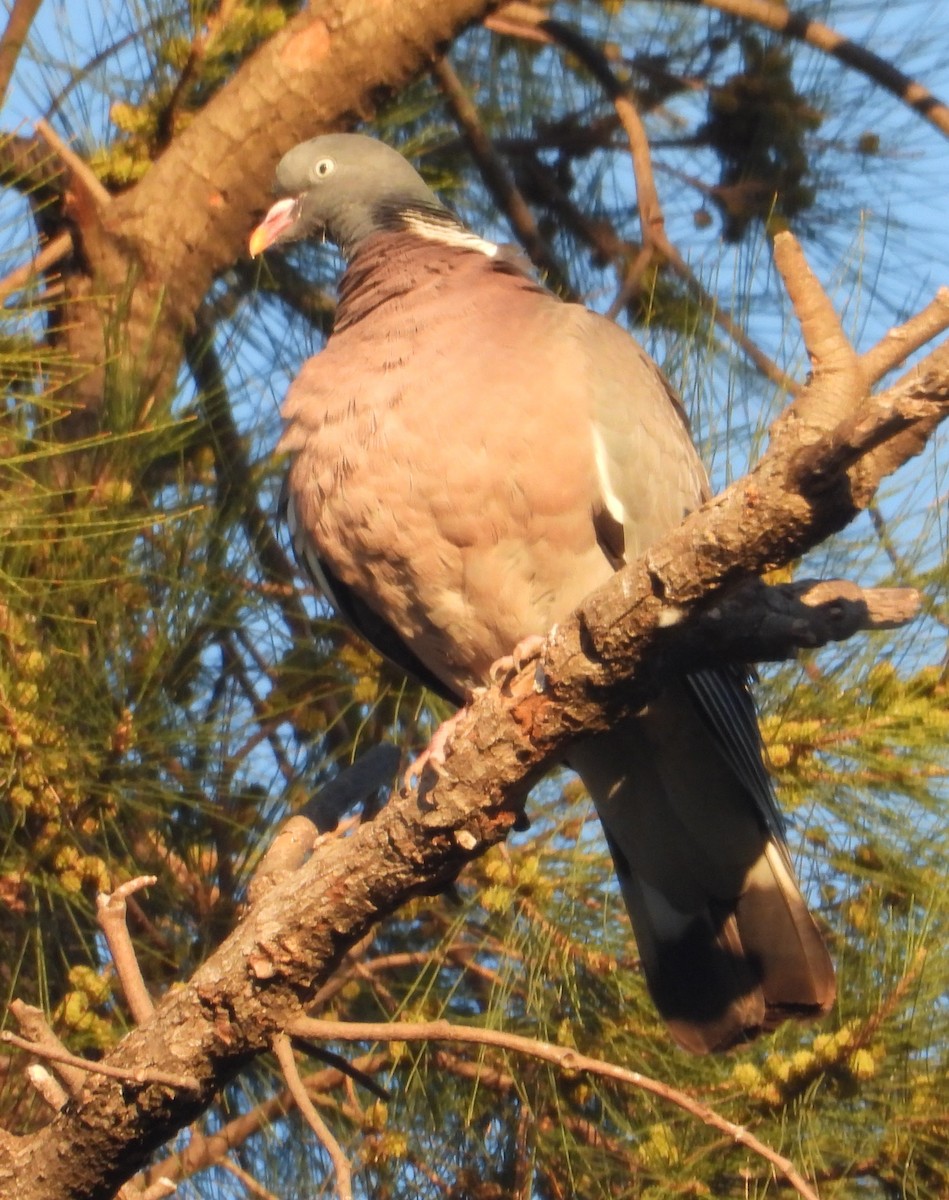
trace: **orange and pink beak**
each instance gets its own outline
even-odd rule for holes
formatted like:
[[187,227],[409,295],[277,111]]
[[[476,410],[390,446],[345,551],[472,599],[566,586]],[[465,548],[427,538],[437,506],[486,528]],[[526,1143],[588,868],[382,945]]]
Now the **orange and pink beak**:
[[255,257],[279,240],[294,225],[298,212],[298,200],[292,196],[277,201],[269,210],[260,224],[252,231],[249,241],[249,252],[251,257]]

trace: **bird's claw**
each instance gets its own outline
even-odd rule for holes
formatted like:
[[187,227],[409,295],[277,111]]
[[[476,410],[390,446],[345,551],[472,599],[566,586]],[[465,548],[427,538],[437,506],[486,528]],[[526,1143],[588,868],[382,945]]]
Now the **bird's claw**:
[[540,658],[546,646],[546,639],[540,635],[532,634],[522,639],[515,646],[511,654],[500,657],[489,667],[489,675],[492,683],[498,686],[504,686],[530,662]]
[[440,768],[445,765],[450,741],[458,722],[467,710],[463,708],[447,719],[437,728],[428,745],[413,761],[406,769],[402,777],[403,791],[409,791],[414,787],[416,781],[420,783],[424,772],[429,767],[437,776],[441,775]]

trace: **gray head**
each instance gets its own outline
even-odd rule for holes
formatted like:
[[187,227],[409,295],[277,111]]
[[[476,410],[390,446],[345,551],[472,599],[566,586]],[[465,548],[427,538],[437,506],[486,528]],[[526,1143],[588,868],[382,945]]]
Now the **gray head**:
[[254,255],[273,245],[323,235],[350,255],[364,238],[382,230],[403,227],[405,213],[418,214],[439,223],[457,224],[451,213],[440,203],[415,170],[396,150],[373,138],[355,134],[327,134],[297,145],[282,158],[276,171],[276,190],[283,198],[273,205],[250,239],[250,252]]

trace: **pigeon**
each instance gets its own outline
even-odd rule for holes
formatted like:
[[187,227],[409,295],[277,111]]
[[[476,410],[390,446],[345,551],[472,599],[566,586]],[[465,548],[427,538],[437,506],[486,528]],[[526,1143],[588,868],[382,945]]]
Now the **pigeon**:
[[[456,703],[492,680],[492,668],[521,646],[536,644],[614,572],[635,559],[711,495],[682,404],[654,362],[620,325],[544,289],[516,254],[467,228],[394,148],[362,134],[328,134],[302,143],[284,155],[276,171],[277,199],[250,237],[251,254],[304,239],[330,239],[345,258],[334,328],[323,350],[305,363],[285,396],[280,450],[288,455],[287,514],[295,551],[312,578],[359,632],[396,666]],[[697,1054],[726,1050],[794,1018],[816,1018],[832,1007],[836,986],[830,956],[796,880],[762,747],[746,670],[725,666],[670,678],[643,710],[570,747],[567,759],[590,793],[609,845],[649,992],[675,1043]]]

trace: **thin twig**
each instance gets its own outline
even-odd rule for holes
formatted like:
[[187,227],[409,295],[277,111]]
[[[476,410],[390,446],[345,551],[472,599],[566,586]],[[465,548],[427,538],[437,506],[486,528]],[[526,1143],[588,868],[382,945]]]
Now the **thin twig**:
[[864,1047],[870,1044],[883,1023],[891,1017],[905,999],[908,993],[918,982],[926,963],[928,952],[926,947],[920,946],[916,951],[910,964],[889,994],[881,1000],[876,1009],[864,1022],[859,1029],[854,1040],[854,1047]]
[[110,893],[100,893],[97,897],[97,918],[105,936],[122,990],[136,1024],[143,1024],[151,1018],[154,1012],[154,1005],[145,984],[128,930],[126,918],[127,910],[126,899],[137,892],[158,882],[154,875],[136,877],[124,883]]
[[73,241],[71,233],[65,231],[46,244],[32,260],[9,273],[0,283],[0,303],[9,296],[23,289],[37,276],[70,254],[73,248]]
[[498,1030],[469,1028],[443,1020],[426,1022],[360,1023],[301,1018],[287,1031],[297,1036],[348,1041],[446,1041],[455,1043],[493,1046],[547,1062],[565,1072],[582,1072],[628,1084],[668,1101],[762,1157],[772,1165],[805,1200],[819,1200],[818,1194],[797,1170],[792,1162],[759,1140],[744,1127],[729,1121],[711,1108],[678,1089],[635,1071],[582,1054],[573,1049]]
[[[134,839],[133,852],[140,861],[158,861],[171,877],[176,885],[184,891],[203,917],[215,903],[216,885],[204,877],[198,869],[192,869],[187,860],[171,848],[157,830],[150,828],[144,830]],[[169,768],[173,774],[176,768],[170,764]]]
[[276,1195],[264,1187],[251,1175],[236,1163],[232,1158],[224,1157],[219,1160],[217,1165],[235,1177],[247,1189],[248,1193],[258,1200],[279,1200]]
[[[68,1051],[51,1028],[43,1011],[17,998],[10,1003],[9,1009],[29,1043],[34,1054],[37,1048],[54,1052],[60,1055],[67,1055]],[[74,1069],[59,1059],[58,1073],[64,1082],[68,1093],[73,1096],[78,1095],[85,1081],[84,1071]]]
[[39,118],[35,123],[36,131],[56,153],[70,172],[74,180],[91,198],[96,208],[102,211],[112,203],[112,196],[85,161],[67,144],[44,118]]
[[140,1200],[164,1200],[164,1198],[173,1195],[177,1190],[177,1186],[171,1179],[160,1177],[141,1193]]
[[800,386],[753,342],[731,316],[705,288],[668,237],[653,175],[650,148],[643,124],[628,88],[619,81],[603,53],[574,29],[560,22],[545,20],[543,26],[555,40],[581,58],[607,92],[613,104],[629,142],[645,247],[665,260],[685,285],[688,293],[745,354],[765,377],[792,396]]
[[[944,134],[949,136],[949,107],[922,85],[901,72],[889,62],[825,24],[789,10],[783,1],[767,0],[678,0],[693,7],[700,5],[764,26],[790,38],[804,42],[834,57],[846,66],[861,73],[894,95]],[[543,41],[531,28],[546,17],[546,12],[538,6],[522,2],[513,2],[502,6],[485,19],[484,25],[496,32]]]
[[870,382],[875,383],[889,371],[903,364],[909,355],[929,342],[935,335],[949,327],[949,287],[941,287],[929,305],[901,325],[889,330],[879,342],[860,357],[861,364]]
[[[284,1116],[293,1101],[287,1090],[280,1091],[215,1130],[213,1136],[205,1137],[192,1130],[192,1139],[184,1149],[165,1158],[149,1169],[147,1175],[150,1179],[155,1173],[181,1181],[220,1163],[231,1152],[245,1145],[248,1140]],[[308,1094],[331,1091],[345,1081],[344,1074],[333,1067],[306,1074],[304,1081]],[[354,1060],[355,1067],[362,1073],[379,1072],[392,1066],[392,1055],[386,1051],[360,1057]]]
[[289,1090],[301,1113],[314,1131],[328,1153],[335,1171],[339,1200],[352,1200],[352,1171],[349,1161],[335,1137],[316,1109],[298,1072],[289,1037],[283,1032],[273,1037],[272,1047],[283,1072]]
[[142,1069],[131,1071],[111,1067],[102,1062],[92,1062],[57,1048],[36,1043],[7,1031],[0,1031],[0,1041],[26,1051],[40,1058],[84,1072],[101,1075],[126,1082],[143,1085],[154,1084],[163,1085],[179,1090],[200,1091],[200,1084],[194,1077],[174,1074],[158,1070]]
[[55,1077],[44,1067],[35,1063],[27,1067],[26,1074],[31,1083],[50,1107],[55,1111],[60,1111],[69,1100],[69,1095]]
[[[863,459],[861,469],[867,476],[870,487],[874,492],[880,479],[890,474],[911,457],[922,451],[930,434],[949,412],[949,340],[944,340],[901,376],[891,387],[871,398],[871,403],[879,409],[876,414],[868,412],[865,417],[868,422],[879,421],[881,433],[876,445]],[[884,414],[890,418],[904,416],[905,428],[888,437],[883,434]],[[872,495],[860,496],[863,503],[868,503]]]

